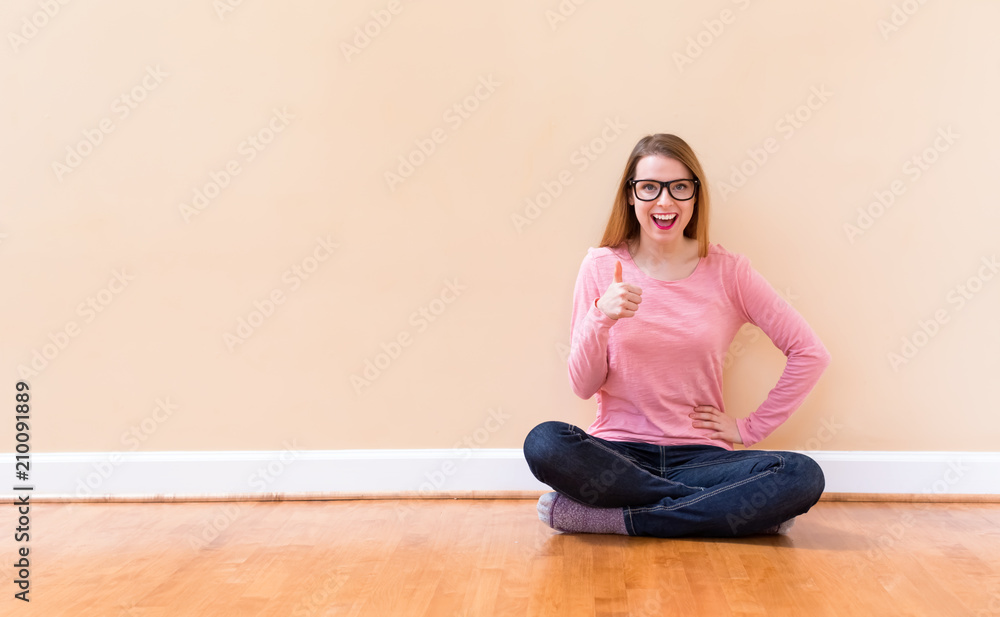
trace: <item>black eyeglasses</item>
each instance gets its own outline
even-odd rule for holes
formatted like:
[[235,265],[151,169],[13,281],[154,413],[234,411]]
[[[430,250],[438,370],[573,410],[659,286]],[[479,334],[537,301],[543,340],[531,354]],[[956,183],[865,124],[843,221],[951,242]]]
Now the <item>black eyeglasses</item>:
[[649,179],[631,180],[629,182],[637,199],[645,201],[653,201],[659,197],[663,188],[667,188],[669,194],[673,199],[683,201],[691,199],[695,194],[700,182],[696,179],[678,179],[666,182]]

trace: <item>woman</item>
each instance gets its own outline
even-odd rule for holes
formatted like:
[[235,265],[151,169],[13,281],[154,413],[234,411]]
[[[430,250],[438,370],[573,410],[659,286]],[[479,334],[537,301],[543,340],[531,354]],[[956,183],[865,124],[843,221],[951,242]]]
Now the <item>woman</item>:
[[[657,134],[641,138],[628,159],[600,247],[588,249],[576,281],[571,325],[572,341],[568,365],[572,388],[583,400],[597,394],[598,416],[586,431],[566,422],[546,421],[533,428],[525,439],[524,454],[533,475],[556,490],[538,499],[540,520],[559,531],[665,537],[698,536],[730,537],[787,531],[793,518],[808,511],[819,499],[825,486],[823,471],[813,459],[795,452],[733,449],[733,442],[750,446],[768,436],[799,407],[831,360],[829,352],[804,319],[751,266],[747,258],[708,241],[709,198],[703,169],[688,144],[675,135]],[[747,321],[761,328],[788,358],[784,372],[761,406],[748,417],[736,419],[726,414],[722,394],[723,359],[737,331]]]

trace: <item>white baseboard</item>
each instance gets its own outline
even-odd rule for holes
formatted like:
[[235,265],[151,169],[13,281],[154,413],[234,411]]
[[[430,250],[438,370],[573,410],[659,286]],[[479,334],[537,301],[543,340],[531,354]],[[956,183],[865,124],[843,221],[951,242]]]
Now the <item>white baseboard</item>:
[[[1,488],[0,499],[11,499],[24,492],[13,487],[32,486],[31,497],[72,498],[130,497],[145,498],[168,495],[177,498],[296,494],[377,493],[418,492],[422,494],[503,491],[541,491],[549,488],[535,479],[529,471],[520,449],[447,449],[302,451],[288,444],[282,451],[208,451],[41,453],[31,455],[31,467],[28,481],[15,481],[15,454],[0,454],[0,475],[10,480]],[[1000,494],[1000,452],[972,452],[801,451],[819,462],[826,476],[826,492],[906,494]]]

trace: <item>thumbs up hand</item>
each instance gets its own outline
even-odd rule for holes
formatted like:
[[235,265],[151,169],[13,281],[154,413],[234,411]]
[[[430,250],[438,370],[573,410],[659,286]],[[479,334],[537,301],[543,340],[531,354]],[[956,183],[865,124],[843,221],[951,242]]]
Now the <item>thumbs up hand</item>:
[[641,301],[642,290],[638,286],[622,282],[622,267],[621,262],[617,261],[613,281],[597,303],[597,307],[610,318],[615,319],[634,316]]

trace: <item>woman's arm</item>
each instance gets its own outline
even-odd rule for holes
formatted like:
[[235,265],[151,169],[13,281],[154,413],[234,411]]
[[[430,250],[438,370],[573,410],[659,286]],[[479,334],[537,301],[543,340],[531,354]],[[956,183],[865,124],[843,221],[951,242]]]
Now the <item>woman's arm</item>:
[[761,328],[787,358],[784,371],[762,405],[748,417],[737,419],[737,426],[744,445],[748,447],[762,440],[784,422],[803,402],[831,361],[831,355],[817,335],[802,316],[776,292],[766,279],[751,266],[749,259],[741,255],[736,266],[736,283],[739,305],[748,321]]
[[608,366],[607,346],[610,328],[617,320],[610,318],[595,306],[595,300],[603,295],[598,280],[597,263],[592,254],[592,249],[588,249],[580,268],[575,285],[571,323],[571,346],[568,361],[568,370],[571,386],[575,394],[583,399],[590,399],[607,380]]

